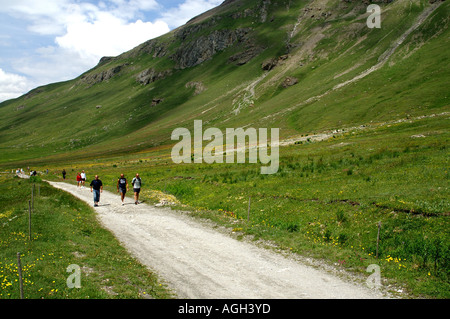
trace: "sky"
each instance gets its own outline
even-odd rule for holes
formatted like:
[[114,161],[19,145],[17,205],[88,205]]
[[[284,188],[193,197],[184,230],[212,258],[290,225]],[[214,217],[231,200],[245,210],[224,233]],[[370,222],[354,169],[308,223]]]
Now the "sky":
[[0,0],[0,102],[23,95],[32,89],[42,85],[73,79],[96,65],[102,56],[116,56],[131,49],[148,40],[166,33],[175,28],[184,24],[193,17],[221,4],[224,0],[54,0]]

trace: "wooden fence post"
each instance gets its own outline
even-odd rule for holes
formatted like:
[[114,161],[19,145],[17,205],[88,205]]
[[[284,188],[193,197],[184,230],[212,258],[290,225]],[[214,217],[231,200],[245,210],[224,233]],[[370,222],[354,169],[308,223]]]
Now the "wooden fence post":
[[31,199],[32,209],[34,212],[34,196],[35,184],[33,183],[33,184],[31,195]]
[[378,228],[377,239],[376,254],[376,258],[378,259],[379,243],[380,236],[381,222],[378,222]]
[[31,201],[29,201],[29,240],[31,241],[32,236],[31,235],[31,209],[32,211],[31,205]]
[[22,274],[22,270],[20,256],[20,252],[17,253],[18,265],[18,274],[19,278],[20,294],[20,299],[24,299],[23,294],[23,287]]
[[250,213],[251,198],[251,196],[249,196],[248,211],[247,217],[247,221],[249,221]]

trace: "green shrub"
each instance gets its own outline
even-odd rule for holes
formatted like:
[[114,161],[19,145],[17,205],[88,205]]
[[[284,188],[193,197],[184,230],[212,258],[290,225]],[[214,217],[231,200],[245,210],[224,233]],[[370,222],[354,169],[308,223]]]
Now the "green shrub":
[[338,210],[340,211],[336,212],[336,218],[338,222],[339,223],[343,223],[347,221],[347,218],[344,211],[342,210]]

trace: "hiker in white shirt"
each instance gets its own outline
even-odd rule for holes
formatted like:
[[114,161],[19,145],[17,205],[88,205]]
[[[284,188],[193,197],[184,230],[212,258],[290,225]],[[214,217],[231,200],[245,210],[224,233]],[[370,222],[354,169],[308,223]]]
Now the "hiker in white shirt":
[[133,178],[132,182],[134,194],[135,201],[135,205],[136,205],[140,202],[138,202],[139,198],[139,195],[141,187],[141,177],[140,179],[138,172],[134,178]]
[[80,187],[84,188],[86,179],[86,175],[84,171],[85,170],[83,170],[80,175],[81,175],[81,184],[82,186]]

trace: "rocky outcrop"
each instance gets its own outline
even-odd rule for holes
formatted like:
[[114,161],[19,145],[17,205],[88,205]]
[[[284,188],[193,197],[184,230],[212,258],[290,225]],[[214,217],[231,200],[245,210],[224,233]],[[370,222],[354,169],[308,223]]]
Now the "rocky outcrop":
[[227,62],[239,65],[243,65],[262,52],[264,48],[253,43],[248,35],[250,28],[231,30],[216,30],[206,36],[202,36],[195,38],[195,36],[204,30],[213,28],[221,18],[221,16],[216,16],[203,23],[190,25],[186,26],[175,33],[175,37],[184,44],[172,57],[177,63],[177,67],[182,69],[200,64],[205,61],[209,60],[214,54],[236,44],[243,44],[244,50],[231,56]]
[[38,87],[38,88],[32,90],[25,94],[24,97],[25,99],[29,99],[32,98],[38,94],[39,94],[45,91],[43,89],[42,87]]
[[243,65],[250,61],[252,59],[260,54],[264,49],[263,47],[251,44],[243,51],[235,54],[231,56],[228,60],[229,63],[233,63],[237,65]]
[[206,89],[203,83],[201,82],[195,81],[191,81],[187,83],[186,83],[185,87],[188,88],[195,88],[194,95],[194,96],[199,94],[201,93]]
[[241,43],[245,43],[249,41],[248,35],[251,29],[249,28],[239,28],[241,29],[229,30],[216,30],[207,35],[203,35],[191,41],[181,45],[179,48],[171,57],[176,63],[176,68],[183,69],[195,66],[212,58],[213,55],[233,45],[237,45]]
[[136,81],[144,85],[146,85],[152,83],[156,81],[164,78],[172,74],[172,70],[156,71],[152,68],[149,68],[139,73],[136,77]]
[[259,5],[259,15],[261,23],[265,23],[267,19],[268,10],[268,6],[272,3],[271,2],[270,0],[263,0]]
[[153,107],[163,102],[165,100],[162,98],[153,98],[151,104],[152,108]]
[[127,64],[121,64],[123,65],[119,65],[98,73],[88,74],[84,75],[81,77],[81,81],[88,84],[92,86],[93,85],[100,82],[107,81],[113,77],[121,71],[124,66],[129,65]]
[[271,58],[267,59],[262,63],[261,68],[266,71],[270,71],[283,61],[289,58],[289,56],[287,55],[283,55],[277,58]]
[[166,42],[163,42],[157,39],[154,39],[147,41],[134,50],[130,51],[132,57],[141,56],[139,55],[145,54],[152,55],[153,58],[160,58],[166,56],[168,52],[168,47],[170,43]]
[[100,65],[105,64],[112,61],[116,58],[114,57],[109,56],[106,56],[102,57],[99,61],[98,65]]
[[294,77],[290,76],[289,76],[285,78],[282,83],[282,87],[285,88],[292,86],[298,83],[298,79]]
[[261,66],[262,70],[269,71],[271,70],[277,65],[278,59],[274,58],[270,58],[263,61],[263,62]]
[[[247,8],[241,11],[237,11],[231,14],[231,18],[236,19],[251,17],[256,18],[262,23],[266,23],[268,16],[268,9],[271,4],[271,0],[263,0],[257,2],[257,5],[252,8]],[[274,19],[275,18],[271,17],[270,21],[271,23]]]
[[255,10],[248,8],[242,11],[238,11],[233,13],[231,16],[234,19],[238,19],[250,17],[255,17],[256,15]]
[[175,32],[175,37],[179,40],[183,42],[189,40],[190,37],[202,31],[202,30],[209,29],[213,28],[221,18],[221,16],[215,16],[202,23],[194,24],[190,25],[186,25]]

